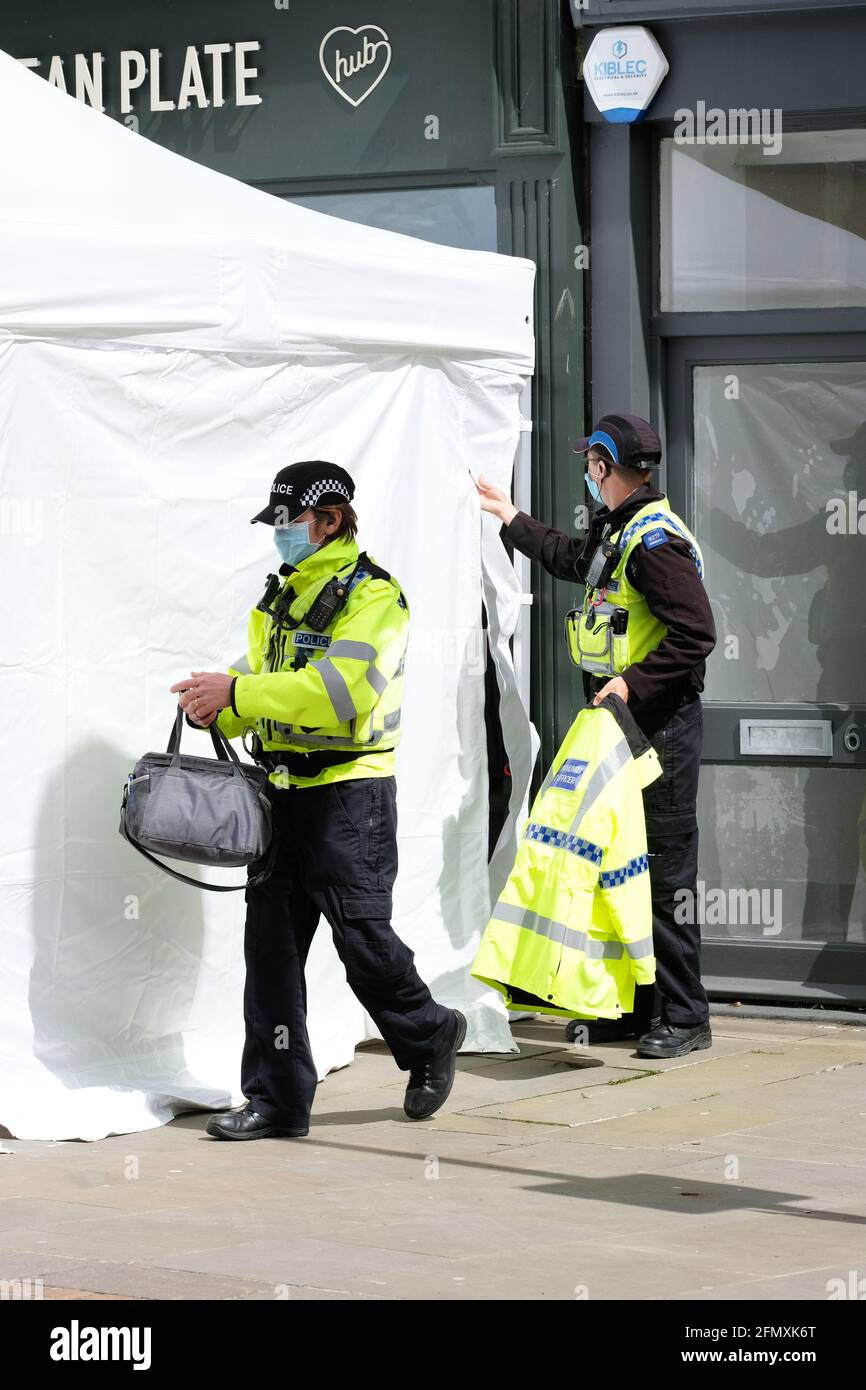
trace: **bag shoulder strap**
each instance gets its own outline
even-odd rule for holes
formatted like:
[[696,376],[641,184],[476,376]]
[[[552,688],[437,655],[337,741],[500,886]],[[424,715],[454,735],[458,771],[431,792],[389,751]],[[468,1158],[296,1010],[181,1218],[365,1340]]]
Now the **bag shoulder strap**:
[[129,832],[123,815],[121,819],[121,835],[148,860],[174,879],[197,888],[213,891],[239,891],[251,886],[257,886],[269,876],[273,867],[276,836],[272,838],[265,865],[260,872],[238,885],[216,885],[188,876],[169,867],[143,847]]

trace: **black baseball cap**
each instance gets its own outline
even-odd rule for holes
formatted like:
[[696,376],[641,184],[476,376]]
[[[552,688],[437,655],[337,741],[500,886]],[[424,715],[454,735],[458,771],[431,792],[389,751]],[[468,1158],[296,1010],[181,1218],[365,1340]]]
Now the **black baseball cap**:
[[295,520],[311,507],[332,505],[351,501],[354,495],[354,483],[347,471],[338,465],[325,461],[298,461],[281,469],[272,482],[269,505],[251,519],[251,523],[262,522],[275,526],[278,506],[280,510],[280,519]]
[[572,451],[576,453],[585,453],[591,448],[602,449],[611,461],[625,467],[658,467],[661,460],[661,442],[657,432],[645,419],[632,415],[607,414],[601,417],[595,425],[590,436],[578,440]]

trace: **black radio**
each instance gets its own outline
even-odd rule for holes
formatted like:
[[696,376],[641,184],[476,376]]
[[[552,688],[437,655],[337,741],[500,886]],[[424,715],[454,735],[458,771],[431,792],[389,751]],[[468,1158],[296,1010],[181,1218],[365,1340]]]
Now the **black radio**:
[[316,632],[323,632],[330,624],[345,604],[349,591],[348,581],[334,575],[322,589],[306,614],[304,620],[305,626]]
[[278,575],[268,574],[265,590],[261,598],[256,605],[256,609],[265,613],[272,618],[276,627],[286,627],[293,628],[298,626],[300,621],[291,618],[289,611],[291,604],[296,596],[290,585],[276,604],[273,603],[279,592],[282,582]]
[[585,582],[591,589],[603,589],[611,577],[620,559],[620,552],[617,546],[607,541],[603,541],[599,545],[592,557],[586,572]]

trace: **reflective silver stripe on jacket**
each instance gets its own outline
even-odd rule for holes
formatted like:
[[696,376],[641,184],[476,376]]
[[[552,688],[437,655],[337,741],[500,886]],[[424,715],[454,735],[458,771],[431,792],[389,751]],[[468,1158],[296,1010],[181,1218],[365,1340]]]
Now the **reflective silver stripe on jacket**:
[[242,674],[253,674],[246,654],[231,664],[230,669]]
[[330,646],[327,659],[335,657],[347,657],[367,661],[368,665],[366,675],[367,681],[380,696],[387,687],[388,682],[375,665],[379,652],[370,644],[350,639],[340,639],[333,642]]
[[630,958],[637,960],[652,956],[654,948],[652,935],[634,941],[625,943],[625,948]]
[[624,735],[619,740],[596,767],[586,785],[581,803],[570,827],[570,834],[576,833],[584,816],[588,813],[601,794],[605,786],[629,760],[632,756],[628,742]]
[[590,658],[581,654],[580,667],[592,674],[605,675],[615,675],[616,673],[612,659]]
[[384,731],[378,731],[368,740],[364,743],[360,743],[350,737],[322,734],[306,734],[295,730],[293,726],[270,720],[270,726],[277,735],[295,744],[314,746],[328,745],[333,747],[354,748],[362,752],[365,747],[374,745],[382,739]]
[[499,900],[492,914],[492,918],[507,922],[533,932],[567,948],[581,951],[588,958],[599,959],[603,958],[621,959],[624,953],[623,943],[616,941],[601,941],[590,937],[584,932],[539,914],[529,909]]
[[[350,694],[344,677],[331,663],[330,655],[312,663],[312,667],[321,677],[327,694],[339,723],[347,723],[357,716],[358,712]],[[331,648],[331,652],[340,644],[334,643]]]

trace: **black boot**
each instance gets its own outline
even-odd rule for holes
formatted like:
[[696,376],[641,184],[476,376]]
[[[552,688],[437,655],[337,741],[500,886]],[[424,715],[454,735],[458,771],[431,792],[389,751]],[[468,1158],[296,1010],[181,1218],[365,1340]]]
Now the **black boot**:
[[638,1041],[636,1053],[639,1057],[659,1058],[663,1059],[683,1056],[694,1050],[703,1050],[712,1046],[712,1036],[709,1020],[698,1025],[690,1027],[678,1027],[668,1024],[662,1024],[642,1036]]
[[411,1069],[404,1100],[404,1111],[410,1119],[426,1119],[439,1109],[448,1097],[454,1081],[457,1054],[466,1036],[467,1026],[466,1018],[458,1010],[453,1010],[455,1025],[451,1040],[445,1050]]
[[206,1132],[219,1139],[244,1140],[276,1136],[293,1137],[305,1137],[309,1132],[309,1128],[282,1128],[256,1112],[249,1101],[242,1111],[213,1116],[207,1121]]

